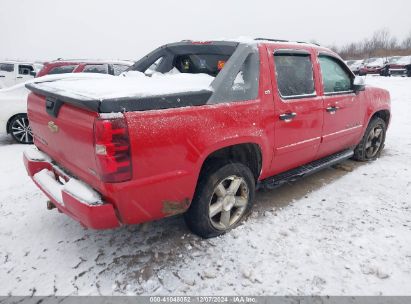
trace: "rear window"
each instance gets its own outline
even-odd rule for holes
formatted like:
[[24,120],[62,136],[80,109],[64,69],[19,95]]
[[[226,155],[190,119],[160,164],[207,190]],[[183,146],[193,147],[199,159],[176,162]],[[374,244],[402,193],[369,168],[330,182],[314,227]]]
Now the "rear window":
[[174,66],[180,73],[194,73],[192,74],[203,73],[208,74],[215,77],[224,66],[230,56],[226,55],[206,54],[186,54],[184,55],[180,55],[175,57]]
[[0,63],[0,71],[7,72],[13,72],[14,70],[14,64],[2,63]]
[[173,73],[207,74],[211,76],[216,77],[224,67],[238,46],[237,42],[206,42],[202,43],[190,42],[182,42],[180,43],[170,44],[159,48],[155,50],[135,63],[128,71],[138,71],[150,76],[156,73]]
[[315,94],[313,71],[312,63],[309,54],[291,53],[288,54],[284,53],[274,54],[275,67],[278,89],[282,97],[287,98],[295,98],[307,96],[311,96]]
[[68,73],[72,73],[77,66],[78,65],[63,65],[65,66],[61,66],[55,67],[50,70],[48,74],[59,74]]

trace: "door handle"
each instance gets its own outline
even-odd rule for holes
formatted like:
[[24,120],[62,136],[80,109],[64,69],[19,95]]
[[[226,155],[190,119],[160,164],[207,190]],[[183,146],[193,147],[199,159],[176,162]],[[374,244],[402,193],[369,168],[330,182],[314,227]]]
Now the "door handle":
[[298,115],[294,112],[290,113],[286,113],[282,114],[279,116],[280,120],[282,120],[286,122],[290,122],[291,120],[297,116]]
[[21,76],[17,76],[19,77],[15,77],[18,79],[24,78]]
[[0,78],[5,78],[5,75],[0,75]]
[[331,114],[335,114],[335,112],[340,108],[336,106],[330,106],[326,108],[326,111],[330,113]]

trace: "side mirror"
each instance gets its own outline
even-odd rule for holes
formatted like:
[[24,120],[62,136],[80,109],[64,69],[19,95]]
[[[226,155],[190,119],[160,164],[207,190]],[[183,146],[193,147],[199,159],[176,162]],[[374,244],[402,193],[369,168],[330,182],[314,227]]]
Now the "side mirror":
[[360,91],[364,91],[365,89],[365,81],[363,77],[357,76],[356,76],[353,82],[353,89],[355,93],[358,93]]
[[30,71],[30,75],[34,77],[35,77],[37,73],[34,71]]

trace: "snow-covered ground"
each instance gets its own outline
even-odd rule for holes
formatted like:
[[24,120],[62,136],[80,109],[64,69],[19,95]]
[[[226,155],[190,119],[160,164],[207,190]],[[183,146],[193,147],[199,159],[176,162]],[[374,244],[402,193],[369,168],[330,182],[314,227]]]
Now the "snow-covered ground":
[[392,96],[393,118],[387,137],[386,147],[380,159],[369,164],[360,164],[350,161],[274,191],[258,193],[253,215],[238,228],[224,236],[209,240],[203,240],[189,233],[181,217],[171,218],[143,225],[131,226],[109,231],[86,230],[66,216],[46,209],[46,198],[27,177],[22,162],[22,152],[27,146],[14,144],[10,137],[0,137],[0,295],[39,295],[186,294],[300,295],[305,294],[338,295],[411,295],[411,78],[391,78],[369,77],[367,82],[390,90]]

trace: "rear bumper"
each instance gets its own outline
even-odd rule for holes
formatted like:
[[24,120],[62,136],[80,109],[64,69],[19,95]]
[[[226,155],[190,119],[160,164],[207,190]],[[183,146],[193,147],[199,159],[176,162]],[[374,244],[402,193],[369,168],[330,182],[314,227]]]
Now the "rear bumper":
[[26,169],[29,175],[35,183],[54,204],[59,210],[81,223],[84,227],[95,229],[109,229],[117,227],[121,224],[116,215],[113,205],[104,202],[98,193],[81,182],[65,173],[58,167],[53,164],[48,156],[34,148],[30,148],[29,150],[25,151],[23,156]]

